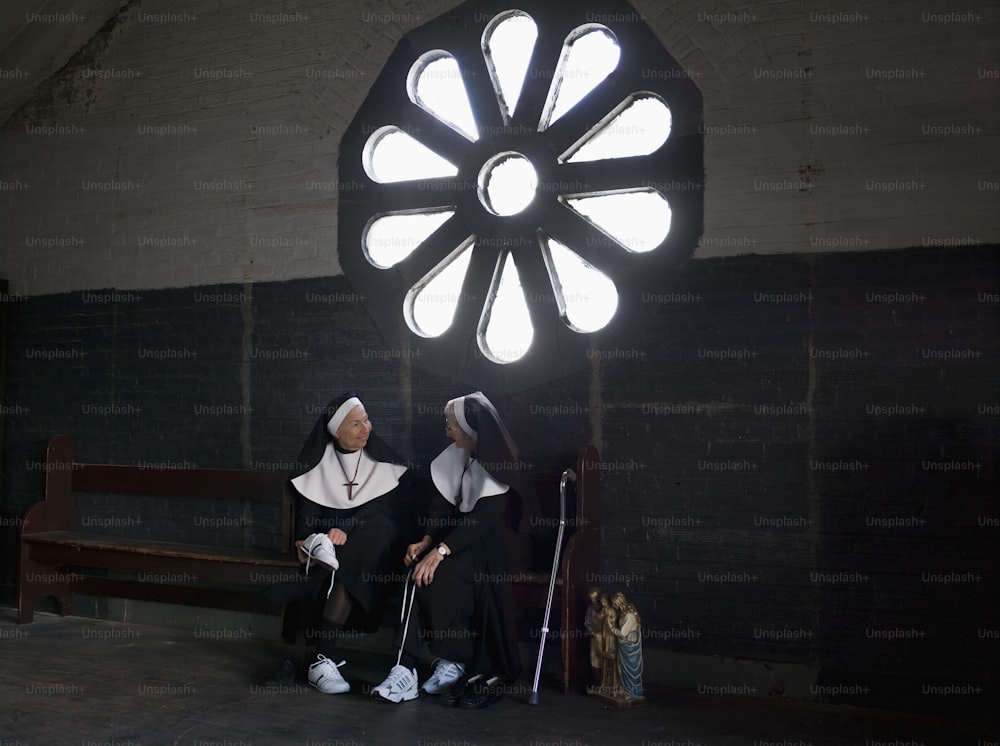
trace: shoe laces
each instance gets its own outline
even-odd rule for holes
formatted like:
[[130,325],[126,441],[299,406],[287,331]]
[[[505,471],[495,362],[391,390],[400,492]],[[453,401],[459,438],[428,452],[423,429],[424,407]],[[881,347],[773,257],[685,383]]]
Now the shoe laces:
[[308,574],[311,560],[315,557],[315,550],[317,543],[322,544],[323,534],[316,533],[306,538],[306,539],[302,546],[307,558],[305,569],[306,574]]
[[327,662],[333,665],[335,669],[339,669],[341,667],[346,664],[346,659],[338,663],[334,664],[332,660],[328,658],[324,655],[318,652],[317,659],[313,665],[316,665],[325,662]]
[[384,684],[385,685],[391,688],[399,684],[400,680],[413,673],[403,665],[396,665],[391,671]]
[[[321,548],[325,548],[335,556],[335,551],[332,543],[326,534],[316,533],[307,538],[303,545],[307,558],[305,569],[306,574],[308,575],[311,560],[314,558],[317,551],[317,543]],[[334,584],[335,573],[335,569],[331,567],[331,572],[330,585],[327,592],[327,599],[331,595]]]

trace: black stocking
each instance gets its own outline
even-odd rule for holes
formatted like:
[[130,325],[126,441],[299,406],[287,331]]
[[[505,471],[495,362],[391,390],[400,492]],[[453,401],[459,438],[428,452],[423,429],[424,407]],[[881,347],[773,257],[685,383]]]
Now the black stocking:
[[318,646],[317,652],[332,659],[335,649],[340,630],[346,622],[353,607],[353,602],[345,587],[340,583],[335,583],[332,591],[324,607],[320,624]]

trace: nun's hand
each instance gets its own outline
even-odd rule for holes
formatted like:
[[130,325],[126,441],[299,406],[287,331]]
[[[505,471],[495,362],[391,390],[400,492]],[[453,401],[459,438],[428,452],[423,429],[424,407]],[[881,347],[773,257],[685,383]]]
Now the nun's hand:
[[416,586],[427,586],[432,583],[436,569],[442,560],[442,556],[437,552],[429,552],[416,566],[413,573],[414,582]]
[[429,538],[421,541],[410,544],[406,549],[404,560],[404,566],[409,567],[417,561],[430,544]]
[[341,546],[347,543],[348,536],[345,532],[338,528],[333,528],[328,531],[328,536],[334,546]]

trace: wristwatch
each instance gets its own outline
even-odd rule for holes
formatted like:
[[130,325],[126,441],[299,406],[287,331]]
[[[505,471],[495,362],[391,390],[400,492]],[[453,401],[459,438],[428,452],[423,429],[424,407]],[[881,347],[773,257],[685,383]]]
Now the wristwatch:
[[437,551],[442,558],[446,557],[449,553],[446,547],[442,544],[437,546]]

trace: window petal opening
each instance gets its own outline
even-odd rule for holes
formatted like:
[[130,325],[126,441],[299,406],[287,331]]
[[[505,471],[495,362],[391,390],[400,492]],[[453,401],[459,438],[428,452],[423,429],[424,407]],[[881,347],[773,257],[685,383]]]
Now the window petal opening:
[[671,221],[671,211],[667,198],[656,189],[646,187],[599,194],[587,194],[559,197],[562,201],[600,230],[631,252],[644,253],[655,249],[668,237]]
[[660,148],[670,135],[672,121],[671,111],[665,101],[654,93],[644,92],[631,95],[620,105],[560,157],[560,162],[583,162],[648,155]]
[[509,252],[504,252],[498,261],[496,270],[480,321],[477,336],[480,349],[485,356],[493,362],[500,364],[512,363],[524,356],[531,345],[534,333],[524,292],[515,264]]
[[458,174],[458,168],[450,162],[395,125],[388,125],[375,131],[366,142],[363,153],[363,166],[370,179],[379,183],[386,183],[452,177]]
[[620,47],[617,39],[611,30],[601,24],[587,24],[577,28],[567,36],[557,65],[538,127],[539,131],[545,130],[570,110],[614,71],[620,58]]
[[466,272],[472,257],[472,248],[475,240],[475,236],[469,236],[450,255],[410,289],[404,299],[404,317],[409,327],[414,333],[424,337],[438,337],[450,328],[460,297],[460,289],[463,285]]
[[463,79],[463,74],[454,56],[442,50],[434,50],[423,55],[411,66],[407,80],[407,91],[411,101],[471,141],[476,142],[479,136],[474,116]]
[[482,37],[482,51],[505,123],[509,123],[519,100],[538,34],[537,26],[531,16],[522,11],[513,10],[498,15],[489,22]]
[[388,269],[409,257],[417,247],[452,216],[457,212],[453,206],[415,212],[403,211],[383,214],[370,219],[363,232],[362,243],[365,256],[371,264],[381,269]]
[[539,236],[542,253],[561,316],[569,327],[577,332],[585,333],[596,332],[608,325],[617,310],[618,294],[614,282],[603,273],[595,268],[567,246],[555,239]]

